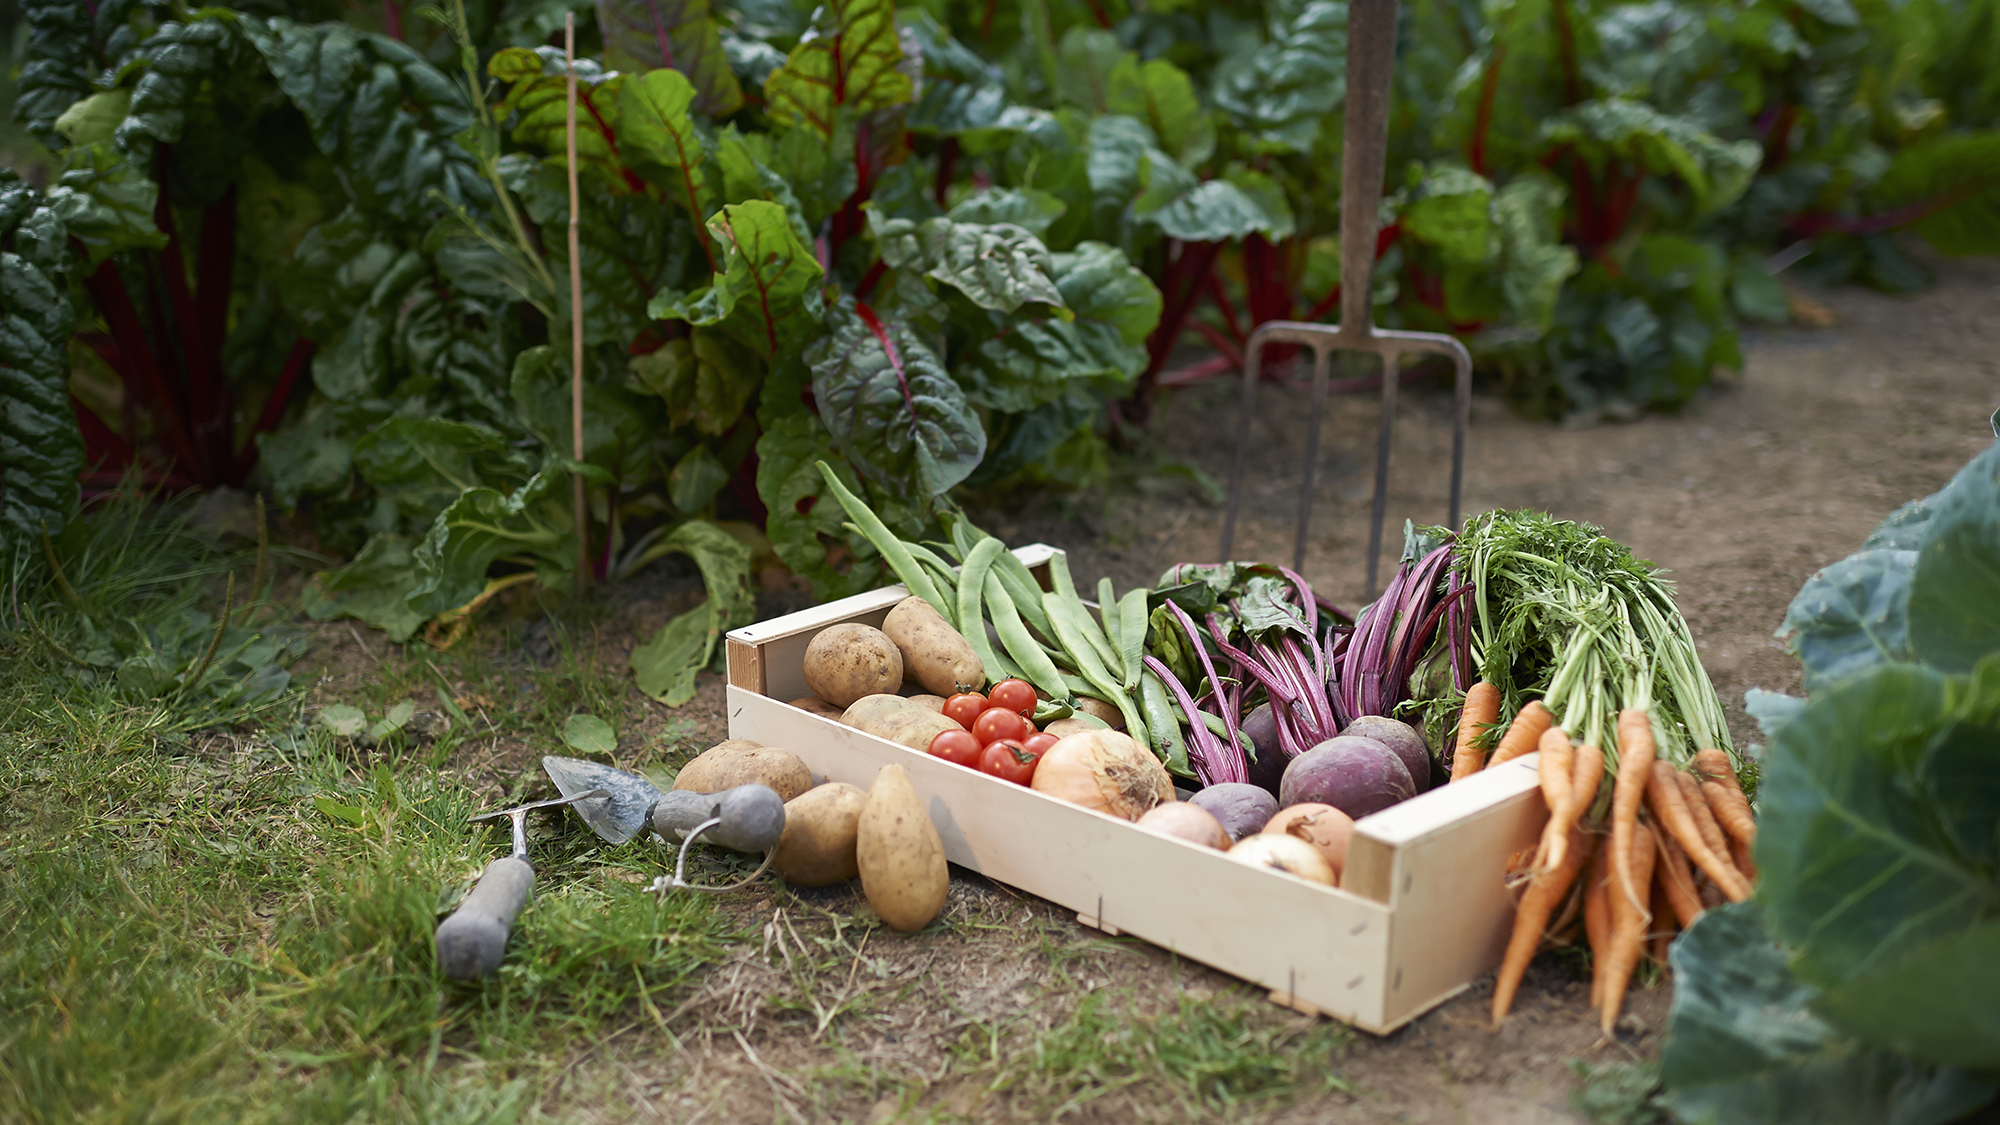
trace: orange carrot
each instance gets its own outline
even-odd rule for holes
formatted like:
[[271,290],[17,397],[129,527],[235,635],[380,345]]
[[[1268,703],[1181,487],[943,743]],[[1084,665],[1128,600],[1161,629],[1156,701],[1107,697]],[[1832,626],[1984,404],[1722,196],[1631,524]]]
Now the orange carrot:
[[1590,1000],[1592,1007],[1600,1007],[1604,958],[1608,948],[1611,924],[1608,867],[1610,851],[1607,842],[1600,842],[1586,878],[1584,909],[1586,938],[1592,954],[1592,987]]
[[1682,928],[1690,927],[1704,911],[1686,857],[1669,833],[1661,833],[1657,836],[1659,852],[1656,862],[1656,879],[1664,890],[1673,912]]
[[[1630,978],[1643,952],[1650,919],[1645,901],[1614,892],[1610,897],[1613,925],[1606,956],[1601,1001],[1601,1030],[1607,1038],[1612,1036]],[[1651,829],[1635,820],[1631,828],[1632,844],[1627,875],[1631,883],[1649,890],[1656,847]]]
[[1740,789],[1736,775],[1725,752],[1709,748],[1698,753],[1695,760],[1701,779],[1701,788],[1719,825],[1733,840],[1747,847],[1754,846],[1757,828],[1747,800]]
[[1651,891],[1651,913],[1653,918],[1648,955],[1663,968],[1668,964],[1667,950],[1678,930],[1673,907],[1668,898],[1659,876],[1659,865],[1656,858],[1655,871]]
[[1753,886],[1757,883],[1759,876],[1751,848],[1740,841],[1731,841],[1732,859],[1736,867]]
[[1553,722],[1554,717],[1540,701],[1531,701],[1517,715],[1486,765],[1490,767],[1535,751],[1543,734]]
[[1575,801],[1572,792],[1574,752],[1566,732],[1554,725],[1540,736],[1538,770],[1539,783],[1550,815],[1543,832],[1536,862],[1536,869],[1561,867],[1571,828],[1576,822],[1572,810]]
[[[1570,787],[1571,800],[1565,816],[1569,825],[1577,824],[1587,814],[1596,798],[1604,772],[1603,753],[1595,746],[1587,744],[1575,750]],[[1552,863],[1560,862],[1560,848],[1556,848]]]
[[1640,805],[1648,787],[1655,750],[1649,711],[1641,709],[1627,709],[1620,712],[1618,723],[1620,763],[1615,781],[1611,816],[1612,850],[1610,869],[1618,893],[1632,908],[1643,912],[1646,906],[1640,896],[1642,885],[1630,875],[1634,857],[1634,830]]
[[[1714,829],[1716,839],[1712,843],[1701,829],[1698,816],[1690,809],[1679,780],[1683,775],[1667,762],[1654,762],[1648,795],[1656,817],[1694,863],[1718,885],[1733,902],[1740,902],[1749,897],[1751,887],[1728,859],[1725,845],[1721,855],[1716,855],[1715,846],[1720,843],[1720,829]],[[1705,800],[1700,811],[1707,812]]]
[[1577,870],[1590,855],[1589,841],[1580,829],[1571,829],[1568,852],[1569,859],[1560,867],[1547,867],[1537,871],[1521,895],[1521,903],[1514,911],[1514,933],[1507,941],[1507,954],[1500,959],[1500,976],[1493,981],[1493,1026],[1498,1027],[1514,1004],[1514,994],[1521,986],[1521,978],[1528,972],[1528,962],[1533,961],[1552,913],[1576,880]]
[[1474,740],[1497,721],[1502,695],[1496,685],[1480,680],[1467,691],[1461,713],[1450,781],[1460,780],[1484,768],[1486,753],[1474,746]]

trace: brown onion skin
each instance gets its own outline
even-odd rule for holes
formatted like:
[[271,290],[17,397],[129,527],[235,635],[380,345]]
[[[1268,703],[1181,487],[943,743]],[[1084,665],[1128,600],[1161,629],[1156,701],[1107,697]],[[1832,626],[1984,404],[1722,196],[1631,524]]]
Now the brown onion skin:
[[1031,787],[1050,796],[1133,822],[1157,805],[1175,800],[1170,776],[1152,753],[1126,734],[1108,730],[1092,730],[1065,736],[1046,752],[1036,768]]
[[1183,840],[1220,851],[1227,851],[1231,845],[1227,832],[1215,817],[1199,807],[1183,802],[1176,801],[1160,804],[1141,816],[1136,823],[1139,828],[1161,835]]
[[1279,810],[1264,827],[1263,833],[1286,835],[1300,839],[1316,848],[1335,873],[1336,879],[1342,875],[1354,828],[1353,818],[1328,804],[1302,803]]

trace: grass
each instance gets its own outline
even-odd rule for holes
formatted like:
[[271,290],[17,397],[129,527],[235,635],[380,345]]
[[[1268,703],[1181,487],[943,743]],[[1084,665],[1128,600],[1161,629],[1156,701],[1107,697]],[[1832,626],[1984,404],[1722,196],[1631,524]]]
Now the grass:
[[[676,1074],[688,1113],[701,1101],[804,1119],[859,1116],[886,1103],[907,1121],[1090,1114],[1233,1117],[1330,1088],[1347,1030],[1282,1014],[1248,990],[1207,998],[1172,980],[1134,987],[1155,955],[1131,943],[1091,937],[1000,887],[969,894],[921,937],[886,934],[853,888],[799,893],[776,880],[727,898],[643,892],[660,861],[643,843],[611,849],[562,811],[530,817],[537,891],[497,976],[472,985],[442,980],[431,962],[434,927],[504,844],[504,829],[466,827],[478,797],[454,763],[505,743],[556,744],[568,715],[595,713],[621,731],[620,761],[672,765],[693,748],[688,721],[650,719],[616,662],[600,659],[586,610],[567,626],[523,625],[547,638],[538,660],[470,642],[444,652],[365,638],[367,671],[339,676],[343,701],[375,719],[403,700],[431,700],[454,717],[449,730],[389,734],[372,744],[333,735],[313,714],[329,692],[302,682],[259,694],[241,686],[286,670],[305,635],[251,578],[285,561],[191,528],[166,508],[133,500],[98,509],[52,543],[64,580],[28,565],[0,576],[0,1004],[0,1122],[517,1122],[599,1116],[631,1095],[630,1074]],[[993,964],[1025,968],[1031,998],[1017,1005],[971,1004],[967,990]],[[724,881],[743,866],[708,854],[690,864],[694,878]],[[532,795],[526,776],[511,782],[508,797]]]

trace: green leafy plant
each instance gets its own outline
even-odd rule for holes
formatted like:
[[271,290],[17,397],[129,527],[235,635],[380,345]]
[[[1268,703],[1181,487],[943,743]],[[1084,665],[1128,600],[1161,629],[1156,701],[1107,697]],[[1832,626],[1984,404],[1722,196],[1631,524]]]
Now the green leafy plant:
[[2000,1045],[1990,1019],[1989,959],[2000,952],[2000,799],[1991,783],[2000,741],[2000,624],[1990,609],[2000,543],[2000,444],[1969,463],[1943,491],[1894,513],[1856,555],[1809,582],[1786,619],[1813,694],[1801,707],[1765,708],[1771,744],[1761,766],[1758,898],[1698,922],[1675,952],[1677,991],[1673,1029],[1662,1071],[1670,1103],[1685,1119],[1727,1122],[1776,1120],[1806,1097],[1825,1105],[1829,1119],[1944,1122],[1993,1097]]

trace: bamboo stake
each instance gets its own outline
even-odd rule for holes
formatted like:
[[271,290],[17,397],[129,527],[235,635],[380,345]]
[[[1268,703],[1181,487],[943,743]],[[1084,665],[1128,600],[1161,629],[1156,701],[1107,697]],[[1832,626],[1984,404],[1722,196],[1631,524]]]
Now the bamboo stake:
[[[584,347],[579,213],[580,209],[577,142],[577,105],[578,89],[575,62],[574,12],[569,12],[565,20],[565,54],[567,78],[566,136],[569,201],[568,243],[571,303],[572,386],[571,390],[573,457],[580,466],[584,459],[583,378]],[[579,551],[575,585],[579,593],[590,580],[589,513],[585,479],[580,472],[573,472],[573,498]]]

